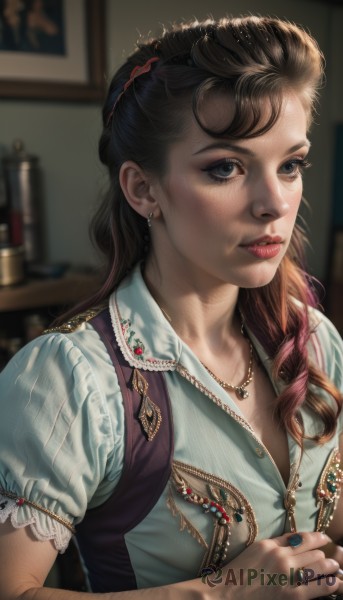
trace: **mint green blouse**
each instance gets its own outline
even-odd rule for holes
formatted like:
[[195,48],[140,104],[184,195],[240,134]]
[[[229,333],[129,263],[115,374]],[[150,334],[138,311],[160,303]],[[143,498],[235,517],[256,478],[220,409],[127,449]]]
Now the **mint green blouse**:
[[[332,510],[339,495],[337,480],[338,440],[343,428],[343,417],[339,418],[337,432],[329,442],[320,446],[306,440],[302,457],[297,443],[288,435],[291,474],[287,488],[272,458],[228,393],[214,380],[191,350],[176,334],[147,289],[138,265],[110,298],[110,312],[115,335],[123,354],[132,367],[164,372],[171,401],[175,436],[175,451],[172,477],[156,505],[145,519],[125,536],[138,587],[156,586],[192,578],[200,572],[201,567],[215,560],[215,546],[222,543],[218,518],[213,512],[205,512],[199,499],[206,498],[222,505],[230,520],[226,552],[229,561],[255,540],[280,535],[290,527],[288,506],[292,497],[296,498],[294,518],[298,531],[324,529],[329,524],[329,516],[324,514],[325,502],[330,498]],[[19,351],[0,375],[0,522],[10,518],[15,527],[30,526],[37,539],[52,539],[59,551],[64,551],[73,533],[73,526],[81,521],[87,509],[100,505],[111,495],[121,475],[124,443],[124,415],[122,398],[115,371],[105,347],[90,324],[84,323],[73,334],[49,333],[36,339]],[[313,311],[312,316],[315,332],[309,345],[311,359],[321,366],[338,388],[343,389],[343,347],[341,338],[332,324],[319,312]],[[307,409],[301,409],[306,433],[320,432],[320,424]],[[259,343],[251,336],[255,350],[270,375],[271,362]],[[182,487],[196,494],[194,502],[187,502],[179,491]],[[274,382],[275,392],[281,391]]]

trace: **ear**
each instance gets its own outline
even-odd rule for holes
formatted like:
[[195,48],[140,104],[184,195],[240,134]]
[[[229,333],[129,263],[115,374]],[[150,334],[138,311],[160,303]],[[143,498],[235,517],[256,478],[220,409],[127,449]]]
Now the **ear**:
[[143,217],[147,218],[150,213],[156,213],[156,209],[158,208],[158,204],[151,192],[151,177],[133,161],[125,161],[120,169],[119,178],[120,185],[127,201],[134,210]]

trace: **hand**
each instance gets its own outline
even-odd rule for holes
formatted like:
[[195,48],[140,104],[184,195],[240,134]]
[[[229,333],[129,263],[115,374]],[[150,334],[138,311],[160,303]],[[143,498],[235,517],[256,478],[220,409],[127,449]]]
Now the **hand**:
[[331,558],[335,560],[339,563],[340,567],[340,571],[337,575],[338,578],[341,579],[340,585],[338,589],[338,592],[343,595],[343,546],[335,544],[334,542],[330,541],[330,543],[326,545],[322,548],[327,558]]
[[[302,543],[294,548],[289,545],[289,539],[292,534],[288,533],[276,538],[263,540],[253,544],[222,569],[221,577],[209,576],[206,582],[208,589],[203,598],[242,600],[273,600],[277,599],[308,600],[340,592],[340,583],[335,574],[339,568],[339,563],[332,558],[326,558],[324,552],[320,549],[330,542],[330,538],[324,534],[317,532],[301,533]],[[301,575],[305,580],[300,583]],[[326,577],[322,578],[323,573]]]

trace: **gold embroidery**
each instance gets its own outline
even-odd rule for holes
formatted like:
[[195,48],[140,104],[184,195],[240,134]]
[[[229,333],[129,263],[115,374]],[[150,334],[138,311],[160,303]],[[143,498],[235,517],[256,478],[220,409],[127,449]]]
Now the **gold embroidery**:
[[51,511],[34,502],[28,500],[13,493],[0,489],[0,494],[11,499],[15,500],[18,507],[22,506],[25,504],[29,506],[46,514],[67,528],[75,535],[75,529],[71,523],[65,519],[57,515]]
[[200,533],[192,524],[186,517],[178,508],[173,497],[172,487],[170,486],[168,495],[167,500],[167,505],[171,512],[174,517],[179,517],[180,525],[180,531],[186,530],[195,538],[198,543],[208,549],[208,544]]
[[152,441],[159,429],[162,421],[161,409],[150,399],[147,393],[149,385],[148,383],[140,371],[135,368],[133,373],[132,386],[134,390],[142,396],[142,400],[138,417],[142,425],[144,431],[147,437],[148,441]]
[[284,499],[284,506],[287,510],[287,514],[290,526],[290,531],[293,532],[297,531],[295,516],[296,498],[296,491],[301,485],[299,478],[299,474],[297,469],[298,465],[292,464],[291,467],[291,472],[289,482]]
[[316,530],[323,532],[328,528],[333,517],[341,491],[342,480],[343,472],[340,467],[341,457],[338,448],[335,448],[331,453],[322,473],[316,492],[317,504],[319,504],[319,510]]
[[100,307],[96,307],[92,309],[89,309],[84,312],[74,316],[68,321],[64,323],[59,326],[53,327],[47,329],[42,333],[71,333],[75,331],[84,323],[90,320],[98,314],[104,309],[106,305],[101,305]]
[[[248,422],[242,417],[238,415],[225,403],[205,386],[195,377],[189,373],[187,369],[180,364],[178,364],[176,369],[178,373],[193,385],[197,389],[207,396],[212,402],[229,415],[247,431],[259,445],[256,451],[259,457],[267,456],[279,474],[279,470],[272,456],[266,447],[262,443],[260,439],[256,435]],[[294,475],[290,477],[290,482],[287,488],[284,503],[290,523],[291,530],[296,530],[295,513],[295,505],[296,501],[295,494],[296,488],[300,486],[298,471],[302,455],[300,451],[298,460],[296,464],[292,465]]]
[[173,488],[171,488],[167,503],[173,515],[180,518],[181,529],[187,529],[195,539],[204,546],[200,532],[195,528],[176,505],[173,494],[177,494],[189,503],[198,506],[207,515],[213,518],[213,533],[210,545],[206,544],[207,550],[201,565],[199,573],[204,566],[213,564],[219,567],[226,562],[228,553],[232,526],[240,526],[240,522],[245,522],[248,528],[245,546],[250,545],[255,539],[258,531],[255,514],[249,502],[237,488],[225,480],[195,467],[175,460],[172,469],[172,478]]

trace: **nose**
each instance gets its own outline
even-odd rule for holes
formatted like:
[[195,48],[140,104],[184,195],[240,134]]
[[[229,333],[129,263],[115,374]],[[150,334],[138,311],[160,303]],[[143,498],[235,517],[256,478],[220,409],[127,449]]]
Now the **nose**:
[[251,205],[251,212],[254,218],[269,221],[278,219],[286,215],[290,209],[290,192],[277,175],[261,174],[255,181],[253,187],[253,195]]

